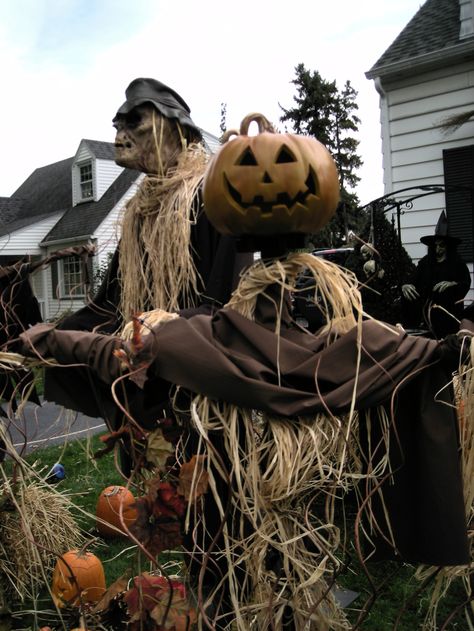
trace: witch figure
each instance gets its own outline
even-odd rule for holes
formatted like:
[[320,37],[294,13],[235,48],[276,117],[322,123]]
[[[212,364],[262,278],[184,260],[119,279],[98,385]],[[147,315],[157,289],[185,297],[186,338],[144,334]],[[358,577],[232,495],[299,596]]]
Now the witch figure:
[[434,234],[421,237],[419,241],[428,246],[428,253],[419,261],[412,277],[402,288],[405,312],[405,319],[408,325],[420,326],[428,330],[435,338],[439,339],[457,331],[463,314],[464,304],[463,300],[469,290],[471,283],[471,276],[467,265],[457,253],[457,247],[461,240],[448,234],[448,225],[445,210],[440,215]]

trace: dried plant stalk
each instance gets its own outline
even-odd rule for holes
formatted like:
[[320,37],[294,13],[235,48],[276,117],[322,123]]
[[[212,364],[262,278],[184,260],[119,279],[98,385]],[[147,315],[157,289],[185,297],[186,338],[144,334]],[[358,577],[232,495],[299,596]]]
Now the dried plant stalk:
[[135,196],[128,202],[122,224],[119,272],[122,290],[120,310],[125,322],[138,312],[156,309],[172,311],[193,306],[193,297],[198,292],[199,279],[194,263],[191,242],[191,226],[196,223],[198,214],[201,210],[197,201],[197,192],[203,177],[208,157],[202,146],[192,145],[180,154],[177,166],[169,170],[165,176],[148,175],[144,178]]
[[71,511],[72,503],[69,498],[41,480],[37,480],[28,474],[19,476],[14,484],[4,473],[0,491],[3,507],[0,511],[0,579],[13,599],[34,599],[40,585],[49,583],[50,577],[58,555],[83,544],[84,539]]
[[[284,261],[276,260],[269,263],[264,260],[258,261],[245,273],[227,305],[249,319],[253,321],[258,297],[271,285],[276,284],[280,285],[282,289],[296,293],[301,291],[297,286],[297,280],[303,271],[314,278],[314,292],[315,304],[320,304],[320,308],[323,314],[327,319],[327,326],[321,332],[329,330],[339,333],[344,333],[353,328],[362,317],[363,312],[361,298],[357,279],[355,275],[333,263],[307,253],[295,253],[289,255]],[[304,291],[309,291],[307,286]]]

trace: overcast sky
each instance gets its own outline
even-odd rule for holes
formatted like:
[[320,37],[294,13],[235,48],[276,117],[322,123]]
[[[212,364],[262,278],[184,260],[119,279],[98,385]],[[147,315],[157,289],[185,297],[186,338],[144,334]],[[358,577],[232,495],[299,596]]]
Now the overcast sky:
[[363,204],[383,193],[383,185],[378,97],[373,84],[364,75],[423,4],[422,0],[250,0],[133,0],[0,0],[0,65],[2,81],[0,108],[0,196],[10,196],[35,168],[73,156],[82,138],[113,142],[114,136],[111,119],[124,99],[124,91],[131,80],[140,76],[157,78],[177,90],[190,105],[195,123],[215,135],[219,134],[221,102],[227,103],[227,127],[236,127],[248,112],[260,111],[277,124],[281,113],[279,105],[289,108],[293,103],[295,67],[299,62],[342,87],[347,79],[358,92],[360,153],[364,161],[358,193]]

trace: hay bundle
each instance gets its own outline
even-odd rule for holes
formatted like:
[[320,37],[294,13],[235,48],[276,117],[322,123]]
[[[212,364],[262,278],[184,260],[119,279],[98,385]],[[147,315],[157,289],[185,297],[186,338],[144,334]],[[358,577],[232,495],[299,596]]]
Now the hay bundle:
[[50,576],[58,555],[69,549],[82,545],[84,539],[71,513],[72,503],[66,495],[57,491],[46,483],[27,476],[19,479],[14,485],[11,480],[5,479],[0,488],[1,505],[0,512],[0,581],[11,599],[33,599],[37,594],[39,586],[49,583]]
[[145,310],[162,309],[169,312],[193,306],[191,297],[198,292],[199,279],[193,260],[191,245],[191,227],[196,221],[200,209],[196,199],[197,190],[201,184],[208,158],[203,147],[192,145],[180,154],[177,166],[167,172],[165,176],[149,175],[145,177],[134,197],[129,201],[123,218],[119,270],[122,289],[120,310],[125,322],[137,313]]
[[[281,287],[282,293],[286,290],[296,294],[302,290],[297,287],[296,281],[303,272],[313,277],[313,299],[315,304],[319,304],[320,309],[327,322],[327,326],[320,333],[330,330],[340,333],[346,332],[353,328],[357,323],[362,321],[362,303],[357,278],[353,273],[325,260],[306,253],[294,253],[284,260],[276,260],[269,263],[264,260],[259,261],[246,271],[227,306],[231,307],[242,315],[253,320],[258,297],[271,285],[277,284]],[[307,292],[309,287],[304,287]]]
[[[230,405],[221,406],[199,396],[193,403],[193,424],[201,435],[203,448],[209,459],[209,475],[214,478],[210,485],[223,522],[225,549],[219,552],[226,556],[228,572],[225,578],[232,600],[238,630],[263,629],[272,625],[279,630],[289,607],[297,629],[344,629],[351,628],[329,590],[341,565],[337,556],[342,536],[334,522],[334,512],[339,488],[348,489],[360,476],[360,463],[355,452],[353,431],[357,426],[355,414],[351,429],[344,419],[313,418],[295,419],[295,423],[261,415],[258,431],[251,413]],[[225,449],[229,459],[229,471],[222,471],[222,455],[209,447],[211,434],[217,430],[223,431]],[[228,516],[218,491],[217,470],[224,477],[230,474],[233,481]],[[217,599],[220,592],[217,588],[208,598]],[[245,577],[242,581],[240,574],[245,567]]]

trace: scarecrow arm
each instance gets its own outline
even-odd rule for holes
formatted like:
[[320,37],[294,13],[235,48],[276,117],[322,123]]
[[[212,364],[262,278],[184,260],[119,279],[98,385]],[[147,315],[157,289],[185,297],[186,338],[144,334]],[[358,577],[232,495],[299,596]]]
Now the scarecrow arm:
[[122,347],[122,341],[116,337],[79,331],[65,331],[56,329],[54,325],[48,324],[38,324],[20,335],[18,352],[26,356],[42,359],[47,364],[49,358],[53,358],[61,365],[87,365],[104,383],[112,383],[121,373],[121,363],[114,352]]

